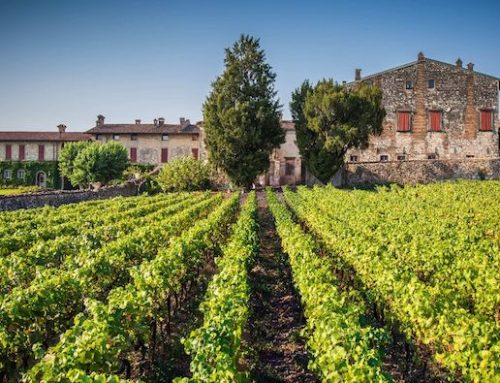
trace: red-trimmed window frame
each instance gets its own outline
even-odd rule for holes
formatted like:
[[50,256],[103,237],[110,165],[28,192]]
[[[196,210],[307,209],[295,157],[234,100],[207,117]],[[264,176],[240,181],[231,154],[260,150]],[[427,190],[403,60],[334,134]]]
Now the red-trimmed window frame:
[[480,119],[479,130],[482,131],[492,131],[493,129],[493,119],[494,115],[493,110],[489,109],[483,109],[481,110],[480,111]]
[[44,161],[45,159],[45,145],[43,144],[39,144],[38,147],[38,160],[40,161]]
[[10,144],[6,144],[5,151],[5,160],[8,161],[12,160],[12,145]]
[[402,110],[397,112],[397,131],[400,132],[411,132],[412,128],[412,112],[410,111]]
[[429,113],[429,131],[434,132],[439,132],[443,131],[443,112],[440,110],[430,110]]
[[18,150],[19,150],[18,154],[19,156],[19,160],[21,161],[25,160],[25,146],[24,144],[20,144]]

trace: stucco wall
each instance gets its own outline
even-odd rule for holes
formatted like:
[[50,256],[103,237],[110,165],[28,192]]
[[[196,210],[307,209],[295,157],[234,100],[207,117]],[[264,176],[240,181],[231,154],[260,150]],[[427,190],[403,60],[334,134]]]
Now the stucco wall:
[[25,161],[38,161],[38,151],[39,145],[44,145],[44,153],[45,157],[44,160],[49,161],[56,161],[57,159],[60,148],[60,143],[46,141],[48,142],[4,142],[0,143],[0,161],[6,160],[6,146],[11,145],[11,150],[12,160],[19,160],[19,145],[24,143],[25,147]]

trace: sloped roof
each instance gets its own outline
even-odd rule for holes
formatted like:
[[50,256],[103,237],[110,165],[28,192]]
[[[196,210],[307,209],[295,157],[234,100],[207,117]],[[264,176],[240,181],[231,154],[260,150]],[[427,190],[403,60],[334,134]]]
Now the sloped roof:
[[198,126],[190,124],[165,124],[161,125],[147,124],[137,124],[105,124],[99,127],[95,127],[87,131],[88,134],[199,134],[200,131]]
[[[407,68],[416,65],[419,60],[408,63],[395,67],[379,72],[369,75],[362,77],[360,81],[366,80],[395,71]],[[433,62],[450,67],[450,68],[459,69],[463,70],[464,72],[468,71],[467,67],[463,67],[461,68],[456,66],[456,65],[437,60],[428,58],[423,59],[428,62]],[[495,80],[500,81],[500,78],[490,75],[475,71],[474,70],[474,74],[481,76],[487,77]],[[354,84],[357,81],[353,81],[348,84]]]
[[39,142],[43,141],[58,142],[66,142],[81,141],[90,140],[91,136],[87,134],[78,132],[67,132],[63,133],[55,132],[31,131],[0,131],[0,141],[23,141],[30,142],[28,141]]

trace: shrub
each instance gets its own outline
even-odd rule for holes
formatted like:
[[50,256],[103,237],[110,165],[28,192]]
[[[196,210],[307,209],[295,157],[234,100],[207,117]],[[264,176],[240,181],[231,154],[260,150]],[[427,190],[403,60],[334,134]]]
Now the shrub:
[[166,164],[162,169],[157,179],[158,183],[164,192],[179,191],[191,191],[209,189],[210,187],[210,170],[209,165],[191,157],[184,157],[172,161]]

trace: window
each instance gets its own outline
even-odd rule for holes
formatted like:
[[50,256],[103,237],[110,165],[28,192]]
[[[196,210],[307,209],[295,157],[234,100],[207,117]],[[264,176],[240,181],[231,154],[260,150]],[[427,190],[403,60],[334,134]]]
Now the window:
[[434,79],[430,79],[429,81],[428,79],[428,89],[434,89],[435,87],[435,81]]
[[430,113],[430,117],[429,122],[431,131],[441,131],[442,129],[442,112],[440,111],[431,111]]
[[131,141],[137,141],[137,134],[134,133],[130,135],[132,136],[130,137]]
[[45,159],[45,147],[42,143],[41,145],[38,145],[38,160],[40,161],[44,161]]
[[193,134],[192,137],[192,141],[198,141],[198,135],[197,134]]
[[96,140],[100,140],[101,139],[101,135],[100,134],[96,134],[95,137]]
[[162,148],[161,151],[161,162],[163,163],[167,163],[168,161],[168,148]]
[[408,90],[414,89],[413,88],[413,82],[409,80],[407,81],[406,81],[405,85],[405,89]]
[[20,179],[24,179],[25,177],[25,170],[23,169],[18,169],[17,172],[17,178]]
[[398,113],[398,131],[402,132],[406,132],[411,130],[411,124],[412,120],[411,116],[411,112],[407,111],[401,111],[399,112]]
[[5,156],[5,160],[7,160],[8,161],[12,159],[12,145],[8,144],[6,146]]
[[295,158],[293,157],[289,157],[285,158],[285,175],[288,176],[293,176],[295,173]]
[[118,134],[113,134],[113,140],[120,140],[120,135]]
[[427,158],[430,160],[435,160],[437,159],[437,155],[434,153],[430,153],[432,154],[428,154]]
[[476,156],[474,155],[466,155],[466,158],[473,158]]
[[161,140],[164,141],[168,141],[168,134],[162,134],[162,136]]
[[3,175],[5,179],[11,179],[12,177],[12,173],[11,169],[5,169]]
[[19,146],[19,159],[20,161],[25,160],[25,146],[26,145],[22,144],[20,145]]
[[137,162],[137,148],[133,147],[131,148],[130,149],[130,158],[131,162]]
[[387,162],[389,160],[389,156],[387,155],[380,155],[380,161],[383,162]]
[[493,126],[493,114],[492,110],[481,110],[480,113],[480,130],[483,131],[491,131]]
[[192,154],[193,158],[197,160],[198,158],[198,149],[196,148],[192,148]]
[[358,156],[356,155],[351,155],[350,158],[350,162],[358,162]]
[[397,158],[398,161],[406,161],[406,155],[398,155]]

